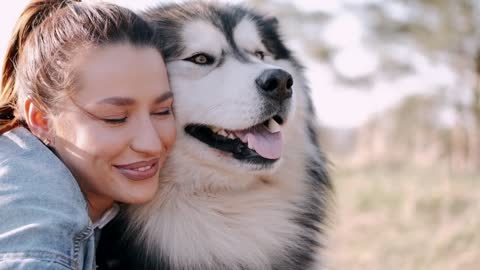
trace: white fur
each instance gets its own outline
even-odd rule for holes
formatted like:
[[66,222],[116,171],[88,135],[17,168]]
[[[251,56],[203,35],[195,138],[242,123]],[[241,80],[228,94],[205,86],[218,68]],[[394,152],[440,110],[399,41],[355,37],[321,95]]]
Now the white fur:
[[[166,252],[173,265],[187,265],[210,269],[219,262],[229,266],[240,263],[254,269],[271,269],[272,259],[285,252],[285,248],[296,243],[298,232],[303,229],[291,220],[293,213],[298,210],[293,202],[303,201],[308,188],[305,167],[306,157],[313,147],[308,142],[305,125],[306,111],[306,97],[304,79],[299,71],[287,61],[276,61],[243,63],[228,55],[229,49],[223,35],[218,29],[206,22],[194,21],[185,26],[183,34],[189,45],[185,58],[196,52],[207,52],[219,58],[223,49],[227,54],[225,62],[221,67],[201,67],[181,60],[170,63],[168,68],[175,97],[176,116],[179,130],[176,146],[161,175],[161,186],[158,196],[146,206],[129,208],[129,213],[134,225],[140,227],[143,235],[138,241],[146,241],[153,257],[159,246]],[[270,68],[282,68],[290,72],[294,79],[294,97],[292,107],[296,107],[283,128],[285,149],[281,159],[274,168],[262,170],[244,164],[200,142],[184,133],[182,128],[189,123],[199,123],[231,129],[241,129],[257,124],[261,99],[254,84],[255,78],[264,70]],[[254,25],[250,20],[246,19],[237,25],[234,36],[239,47],[250,52],[264,48]]]
[[261,38],[259,34],[256,26],[254,22],[248,19],[243,19],[235,28],[233,35],[236,42],[239,47],[244,49],[248,52],[253,53],[258,50],[265,52],[267,51],[263,44],[260,42]]

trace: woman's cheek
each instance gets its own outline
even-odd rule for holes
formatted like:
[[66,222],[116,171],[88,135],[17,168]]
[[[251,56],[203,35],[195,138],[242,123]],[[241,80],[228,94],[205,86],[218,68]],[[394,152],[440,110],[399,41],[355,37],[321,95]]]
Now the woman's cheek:
[[80,148],[84,149],[94,156],[107,159],[112,158],[120,154],[123,150],[128,148],[128,147],[124,134],[121,132],[115,131],[109,128],[90,128],[85,130],[81,134],[77,134],[77,141]]
[[161,138],[162,141],[168,150],[170,150],[175,142],[176,138],[176,125],[174,120],[173,119],[169,121],[168,121],[162,126],[160,130]]

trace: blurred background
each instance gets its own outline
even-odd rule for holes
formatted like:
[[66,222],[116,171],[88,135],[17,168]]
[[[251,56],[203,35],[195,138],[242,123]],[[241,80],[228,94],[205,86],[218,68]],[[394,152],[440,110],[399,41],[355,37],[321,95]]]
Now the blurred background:
[[[387,269],[470,270],[480,269],[480,10],[480,0],[248,0],[245,3],[279,19],[287,42],[306,67],[322,132],[320,139],[332,163],[332,171],[337,193],[336,212],[332,219],[331,236],[327,257],[331,269],[356,269],[383,270]],[[17,17],[27,0],[2,2],[0,12],[0,52],[4,54],[9,34]],[[143,0],[110,0],[116,3],[138,10],[154,4],[173,1]]]

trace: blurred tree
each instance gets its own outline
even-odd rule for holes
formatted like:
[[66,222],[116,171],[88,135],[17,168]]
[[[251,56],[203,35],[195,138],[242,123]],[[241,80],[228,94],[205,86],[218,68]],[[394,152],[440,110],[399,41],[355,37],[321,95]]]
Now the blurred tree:
[[[476,121],[477,129],[477,141],[480,141],[480,88],[480,47],[478,51],[477,50],[477,55],[475,59],[476,61],[476,66],[477,82],[474,91],[474,96],[473,109]],[[477,147],[475,150],[478,164],[480,165],[480,143],[478,143]]]
[[[468,163],[467,167],[480,168],[480,18],[480,0],[395,0],[396,2],[405,4],[411,8],[411,14],[408,21],[399,23],[392,19],[389,24],[394,26],[387,30],[411,38],[432,61],[445,62],[459,74],[461,81],[466,81],[472,74],[476,74],[476,83],[472,81],[470,89],[472,93],[466,96],[472,97],[467,101],[461,98],[466,95],[462,93],[454,93],[445,96],[445,103],[450,104],[457,112],[457,122],[451,129],[446,141],[451,156],[456,156],[458,152],[466,152],[466,158],[464,162]],[[458,85],[448,91],[460,91],[462,87]],[[460,137],[465,138],[459,141]]]
[[[391,155],[390,146],[399,148],[398,152],[431,156],[439,152],[440,158],[463,160],[455,163],[469,163],[472,168],[480,168],[480,0],[402,0],[368,1],[363,4],[339,0],[341,9],[334,12],[315,10],[308,12],[297,8],[293,1],[259,0],[248,0],[254,5],[279,16],[284,30],[291,37],[301,40],[303,47],[308,55],[320,62],[331,64],[336,54],[343,48],[329,47],[325,39],[325,29],[337,17],[347,14],[358,16],[366,34],[357,42],[379,54],[381,66],[375,74],[371,74],[367,85],[355,80],[351,86],[361,90],[369,90],[377,79],[394,79],[421,74],[418,69],[418,61],[423,61],[427,57],[427,63],[420,63],[428,68],[443,67],[454,73],[449,83],[427,84],[413,87],[437,87],[424,91],[437,94],[426,99],[406,99],[404,106],[390,112],[400,115],[394,116],[387,112],[376,118],[364,128],[368,130],[360,140],[363,145],[362,151],[381,154],[385,149],[386,155]],[[439,110],[446,107],[454,111],[453,123],[441,127],[435,126],[435,121],[440,122]],[[435,82],[444,79],[431,75],[427,79]],[[337,77],[335,83],[339,84],[346,83]],[[390,91],[401,90],[393,84]],[[430,151],[421,145],[431,145]],[[400,47],[406,50],[393,50]],[[478,78],[475,84],[474,73]]]

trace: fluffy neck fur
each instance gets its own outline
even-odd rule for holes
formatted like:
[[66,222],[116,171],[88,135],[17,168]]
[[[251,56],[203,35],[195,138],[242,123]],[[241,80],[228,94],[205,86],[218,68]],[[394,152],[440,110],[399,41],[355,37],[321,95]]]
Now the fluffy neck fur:
[[[302,227],[301,223],[295,221],[299,213],[312,213],[320,209],[303,209],[311,205],[305,203],[308,198],[321,196],[312,187],[312,176],[308,172],[307,164],[312,160],[321,164],[318,156],[318,151],[309,139],[305,108],[298,107],[293,120],[296,126],[286,127],[285,138],[288,146],[283,155],[282,162],[273,175],[237,175],[219,170],[193,160],[180,148],[175,150],[162,172],[160,192],[153,201],[141,207],[130,207],[128,213],[131,229],[139,236],[138,243],[142,243],[150,258],[159,258],[173,270],[198,270],[295,269],[275,266],[279,264],[290,265],[297,264],[288,253],[292,250],[306,250],[302,245],[316,246],[318,239],[308,239],[313,235],[305,233],[309,229],[316,232],[320,229]],[[218,185],[218,183],[246,183],[230,189],[228,185]],[[306,104],[304,99],[296,104]],[[314,227],[321,225],[312,221]],[[299,94],[299,99],[306,98]]]

